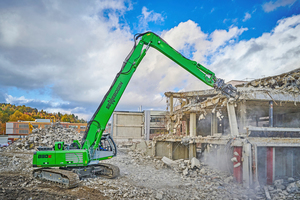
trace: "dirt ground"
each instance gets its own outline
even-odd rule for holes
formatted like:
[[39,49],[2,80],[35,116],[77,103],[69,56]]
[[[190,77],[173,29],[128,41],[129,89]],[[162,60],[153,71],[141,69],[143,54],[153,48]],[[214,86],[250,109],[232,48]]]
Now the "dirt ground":
[[144,155],[143,153],[131,151],[128,149],[119,149],[117,157],[104,162],[107,162],[116,165],[120,168],[120,175],[117,179],[91,178],[81,180],[79,187],[72,189],[65,189],[57,186],[53,183],[44,182],[34,179],[31,174],[32,172],[31,161],[33,151],[16,151],[10,152],[0,151],[0,199],[96,199],[256,199],[253,191],[242,188],[239,184],[234,183],[230,175],[213,170],[204,165],[199,169],[190,169],[189,174],[183,174],[167,166],[159,159]]
[[2,170],[0,170],[0,199],[20,199],[18,200],[25,199],[43,199],[47,200],[60,199],[89,199],[93,200],[100,199],[108,199],[103,196],[99,190],[81,185],[78,188],[70,189],[61,188],[52,183],[43,182],[33,179],[31,173],[23,173],[23,171],[15,170],[11,168],[4,170],[9,164],[13,162],[14,158],[26,158],[22,161],[27,162],[30,160],[26,157],[32,158],[32,153],[24,152],[0,152],[0,165],[2,165]]
[[90,200],[99,199],[106,199],[96,190],[91,188],[85,187],[81,187],[73,190],[63,189],[58,187],[52,186],[48,184],[42,183],[34,187],[25,187],[26,185],[31,183],[33,181],[31,177],[18,174],[12,174],[0,174],[0,188],[1,186],[0,195],[0,199],[43,199],[47,200],[58,199],[92,199]]

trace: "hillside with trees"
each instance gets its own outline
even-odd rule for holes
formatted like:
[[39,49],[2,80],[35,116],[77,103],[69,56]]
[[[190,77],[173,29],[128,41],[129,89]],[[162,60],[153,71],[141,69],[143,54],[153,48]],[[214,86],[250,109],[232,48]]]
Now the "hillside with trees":
[[39,111],[38,109],[25,106],[26,105],[18,106],[14,105],[5,103],[0,103],[0,134],[4,134],[6,127],[6,122],[15,122],[19,120],[24,121],[33,121],[36,119],[49,119],[53,116],[55,117],[56,121],[76,123],[85,123],[87,122],[83,119],[79,119],[78,116],[73,115],[75,114],[63,114],[59,112],[57,113],[48,113],[42,110]]

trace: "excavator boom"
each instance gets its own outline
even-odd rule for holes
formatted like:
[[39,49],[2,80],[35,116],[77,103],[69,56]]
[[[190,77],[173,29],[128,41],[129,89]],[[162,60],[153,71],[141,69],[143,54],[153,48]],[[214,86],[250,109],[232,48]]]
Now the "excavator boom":
[[149,32],[135,35],[135,43],[132,50],[125,60],[120,71],[116,76],[109,90],[106,94],[90,122],[82,142],[83,149],[89,149],[94,143],[94,149],[96,149],[101,139],[103,131],[105,130],[106,125],[119,101],[130,80],[136,69],[146,54],[147,50],[151,47],[154,48],[169,58],[189,72],[206,84],[220,91],[226,96],[235,98],[237,94],[236,88],[230,85],[225,84],[223,79],[218,79],[213,72],[206,68],[200,64],[185,57],[174,49],[159,36],[151,32]]

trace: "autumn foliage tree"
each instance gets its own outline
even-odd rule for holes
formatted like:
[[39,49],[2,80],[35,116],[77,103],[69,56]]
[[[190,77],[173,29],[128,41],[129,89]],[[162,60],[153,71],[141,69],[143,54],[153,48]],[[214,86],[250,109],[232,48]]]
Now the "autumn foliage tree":
[[34,121],[34,118],[26,114],[21,113],[19,110],[17,110],[13,113],[15,114],[13,114],[9,117],[9,121],[19,121],[17,120],[26,121]]
[[47,113],[47,112],[43,110],[39,111],[35,108],[27,107],[25,105],[19,106],[11,105],[13,104],[0,103],[0,134],[7,129],[4,127],[6,126],[6,122],[10,121],[11,122],[20,120],[23,121],[33,121],[36,119],[49,119],[53,116],[54,116],[56,121],[68,122],[77,123],[85,123],[87,122],[83,119],[78,119],[78,117],[73,114],[63,114],[59,112],[57,113]]

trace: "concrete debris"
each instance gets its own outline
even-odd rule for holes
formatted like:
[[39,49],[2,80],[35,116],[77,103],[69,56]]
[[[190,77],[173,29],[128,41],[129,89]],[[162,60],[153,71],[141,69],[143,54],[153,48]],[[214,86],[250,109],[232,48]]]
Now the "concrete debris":
[[[80,141],[83,135],[71,128],[63,128],[61,125],[57,124],[54,126],[42,129],[34,129],[33,133],[24,138],[16,140],[15,142],[8,146],[0,149],[0,153],[7,155],[4,157],[0,157],[0,172],[19,172],[22,174],[31,174],[32,170],[33,170],[32,165],[32,155],[34,151],[36,151],[39,146],[45,146],[52,147],[56,141],[63,141],[67,144],[73,143],[73,140],[78,140]],[[25,153],[24,155],[20,154],[20,155],[15,152],[20,152]]]
[[287,192],[292,193],[296,192],[298,190],[298,186],[297,186],[296,182],[292,182],[294,183],[290,183],[287,187],[287,189],[286,187]]
[[233,177],[232,176],[230,176],[228,177],[223,181],[227,184],[228,184],[233,181]]
[[190,138],[188,137],[183,138],[181,140],[181,144],[186,145],[188,145],[190,141]]
[[157,192],[156,197],[155,198],[160,200],[163,199],[163,192]]
[[217,118],[220,120],[222,120],[224,118],[224,114],[223,116],[221,110],[219,110],[216,114]]
[[200,173],[201,174],[206,174],[206,172],[205,168],[203,168],[199,171]]
[[238,167],[242,164],[240,163],[238,163],[234,165],[234,168]]
[[235,150],[233,154],[236,156],[240,156],[239,155]]
[[271,197],[267,186],[264,186],[264,189],[266,197],[267,200],[271,200]]
[[295,181],[296,180],[292,177],[289,177],[288,179],[288,183],[289,181],[290,183]]
[[237,85],[237,87],[241,86],[246,87],[261,88],[261,89],[265,88],[269,88],[283,91],[288,92],[299,93],[300,83],[300,68],[299,68],[292,71],[278,75],[264,78],[260,79],[256,79],[245,84],[241,85]]
[[[256,198],[259,199],[271,199],[275,200],[284,199],[299,199],[300,197],[300,180],[297,181],[292,177],[285,179],[278,179],[274,181],[274,185],[265,186],[262,188],[259,187],[257,190]],[[292,180],[294,180],[294,182],[289,182]]]
[[192,169],[196,167],[199,168],[200,168],[201,164],[199,160],[197,158],[193,157],[191,160],[191,167]]
[[188,168],[185,168],[182,172],[183,175],[186,176],[190,173],[189,172]]
[[162,160],[165,164],[171,167],[174,167],[178,164],[176,162],[166,157],[163,157]]
[[129,142],[117,144],[118,148],[123,148],[130,147],[131,150],[135,150],[142,151],[144,155],[146,155],[151,156],[152,154],[152,146],[150,142],[148,141],[142,141],[138,142],[134,142],[128,143]]
[[24,138],[20,139],[19,139],[4,149],[7,151],[18,150],[28,150],[32,149],[36,150],[40,146],[44,146],[53,147],[54,143],[58,141],[64,141],[66,145],[67,144],[72,144],[73,140],[77,140],[81,141],[83,134],[78,133],[77,131],[72,128],[63,128],[60,124],[56,124],[52,126],[47,128],[42,129],[42,128],[33,130],[33,133]]
[[205,115],[204,114],[200,114],[199,118],[198,119],[199,121],[203,119],[205,119]]
[[[234,181],[232,176],[225,172],[217,171],[204,164],[195,158],[190,161],[181,159],[177,160],[172,160],[166,157],[160,159],[144,155],[141,151],[135,150],[135,151],[123,149],[116,158],[106,161],[119,166],[121,170],[121,177],[115,180],[105,180],[107,186],[114,186],[118,187],[119,192],[107,194],[113,199],[121,199],[125,196],[117,196],[120,194],[124,195],[126,192],[126,200],[130,195],[135,199],[235,199],[255,199],[255,195],[254,190],[244,188],[239,184]],[[99,179],[89,179],[95,185],[99,185]],[[123,182],[130,178],[131,184],[126,184]],[[133,187],[135,192],[132,191],[133,182],[136,187]],[[140,185],[138,190],[135,185]]]

